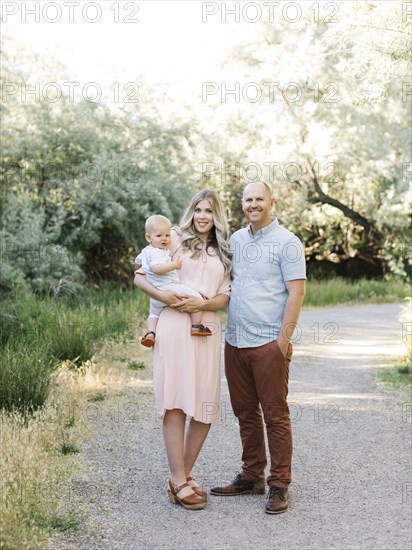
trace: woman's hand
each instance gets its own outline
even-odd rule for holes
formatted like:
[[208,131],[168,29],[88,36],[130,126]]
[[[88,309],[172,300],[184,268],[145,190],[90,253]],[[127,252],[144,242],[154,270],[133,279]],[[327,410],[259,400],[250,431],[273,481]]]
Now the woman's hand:
[[183,313],[190,313],[188,314],[195,313],[200,311],[204,308],[202,307],[205,302],[203,299],[188,295],[180,295],[180,300],[177,302],[169,305],[174,308]]
[[159,300],[164,303],[168,306],[175,307],[176,305],[181,303],[181,296],[178,294],[172,291],[162,291],[160,292],[159,293]]

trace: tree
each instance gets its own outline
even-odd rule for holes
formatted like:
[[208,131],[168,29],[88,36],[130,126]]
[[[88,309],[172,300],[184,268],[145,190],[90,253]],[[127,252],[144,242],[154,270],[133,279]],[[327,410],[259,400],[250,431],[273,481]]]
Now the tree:
[[[281,220],[305,240],[310,274],[322,274],[332,272],[347,276],[382,276],[390,272],[404,275],[410,267],[405,245],[409,223],[410,204],[408,170],[410,164],[411,137],[409,125],[411,116],[410,102],[405,102],[405,83],[410,83],[411,35],[408,23],[403,16],[401,2],[340,2],[338,23],[314,22],[310,11],[295,25],[284,19],[277,19],[274,24],[264,20],[238,44],[230,56],[233,80],[227,82],[229,90],[234,88],[234,81],[240,82],[238,112],[226,121],[221,135],[237,132],[237,146],[230,151],[233,166],[236,161],[242,167],[239,176],[243,182],[252,181],[259,169],[263,178],[273,186]],[[216,110],[225,110],[225,104],[216,104]],[[217,184],[221,174],[209,178]]]
[[[48,290],[64,277],[80,281],[86,276],[89,280],[113,279],[126,284],[131,282],[134,256],[144,244],[144,219],[154,213],[162,213],[177,222],[194,184],[187,160],[191,146],[188,124],[159,114],[155,92],[147,94],[144,104],[136,103],[115,110],[111,105],[75,100],[64,94],[57,103],[33,96],[23,103],[20,94],[9,93],[2,105],[3,115],[2,137],[3,151],[0,167],[3,182],[2,187],[1,238],[3,255],[7,261],[3,263],[2,280],[16,277],[16,269],[38,290]],[[3,53],[3,90],[13,91],[13,83],[31,83],[31,67],[39,68],[39,60],[6,39],[7,48]],[[57,63],[48,60],[45,82],[69,80]]]

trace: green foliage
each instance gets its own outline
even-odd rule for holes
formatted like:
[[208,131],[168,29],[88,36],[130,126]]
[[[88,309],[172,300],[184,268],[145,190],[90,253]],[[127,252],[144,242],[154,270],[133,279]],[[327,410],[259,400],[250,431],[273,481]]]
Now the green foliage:
[[94,353],[94,345],[89,331],[89,327],[81,322],[73,322],[70,318],[75,316],[71,315],[69,318],[66,314],[62,313],[58,317],[54,318],[52,322],[47,328],[47,335],[50,339],[51,343],[51,351],[54,357],[60,361],[69,360],[75,365],[80,365],[92,358]]
[[40,408],[44,404],[51,386],[53,373],[59,361],[67,359],[77,366],[91,358],[98,344],[104,340],[119,342],[134,339],[137,311],[148,307],[138,305],[144,303],[144,297],[133,288],[125,291],[118,287],[112,290],[107,286],[100,289],[88,289],[78,290],[76,294],[63,294],[55,298],[37,296],[29,292],[22,294],[11,291],[0,302],[1,341],[0,358],[0,408],[8,410],[20,410],[25,416]]
[[[147,101],[114,111],[106,106],[88,102],[72,103],[65,96],[57,103],[29,100],[23,105],[12,95],[4,102],[2,131],[3,155],[0,164],[0,175],[3,179],[0,227],[0,250],[7,266],[0,273],[0,283],[16,276],[28,281],[35,291],[52,292],[61,280],[74,280],[82,284],[85,275],[93,281],[112,279],[130,285],[136,252],[144,245],[144,220],[152,213],[163,213],[176,224],[191,192],[194,180],[186,158],[191,146],[188,126],[178,121],[165,120],[155,107],[155,94],[147,93]],[[30,82],[32,64],[39,70],[39,60],[6,40],[8,46],[3,52],[3,80],[10,82]],[[43,69],[49,80],[56,80],[63,70],[55,62],[48,60]],[[20,56],[20,64],[14,64],[13,47]],[[153,96],[153,106],[148,100]]]
[[88,399],[88,401],[94,402],[98,401],[102,401],[106,399],[106,394],[103,392],[98,392],[95,394],[91,395]]
[[404,52],[412,50],[410,23],[403,15],[403,3],[394,2],[338,2],[339,18],[334,24],[315,23],[308,5],[302,10],[305,14],[295,25],[280,17],[274,24],[263,17],[238,44],[227,60],[231,76],[229,90],[235,84],[257,83],[262,93],[257,101],[247,101],[240,92],[237,106],[233,97],[223,101],[224,93],[215,95],[215,105],[209,104],[208,109],[214,108],[215,119],[222,121],[206,148],[205,158],[215,165],[206,181],[222,192],[235,230],[242,226],[242,214],[232,190],[250,181],[261,179],[272,185],[276,202],[276,209],[280,222],[297,234],[305,244],[309,273],[314,276],[339,276],[357,279],[364,277],[373,278],[412,274],[411,255],[407,253],[410,228],[410,175],[407,170],[412,143],[410,129],[411,103],[402,91],[402,75],[406,83],[410,69]]
[[19,278],[30,281],[32,288],[37,291],[51,292],[62,278],[76,279],[80,282],[84,279],[80,266],[82,256],[78,253],[71,252],[63,245],[59,244],[61,234],[58,219],[48,220],[44,205],[40,205],[26,192],[20,191],[18,195],[8,194],[5,201],[4,210],[1,222],[3,228],[0,231],[0,243],[2,255],[1,283],[6,284]]
[[76,454],[80,452],[79,448],[74,444],[69,442],[63,442],[58,449],[61,454],[65,455],[72,454]]
[[82,523],[81,519],[78,516],[74,510],[69,510],[62,514],[54,512],[48,514],[34,507],[30,510],[30,518],[32,519],[36,526],[46,531],[54,530],[62,532],[67,531],[77,531],[80,527]]
[[402,301],[411,289],[406,282],[401,280],[381,281],[362,279],[356,281],[352,281],[341,278],[333,278],[328,280],[308,280],[304,306],[318,306],[318,307],[342,304],[379,303]]
[[134,370],[140,370],[146,368],[146,364],[142,361],[137,361],[133,360],[135,361],[129,361],[127,366],[128,366],[129,369]]
[[412,389],[412,381],[411,358],[403,356],[397,358],[393,367],[382,369],[376,374],[376,377],[384,383],[393,388],[406,390],[410,393]]
[[58,364],[51,356],[49,347],[44,342],[34,343],[10,339],[0,351],[0,408],[9,411],[19,410],[26,417],[44,405],[52,382],[52,375]]

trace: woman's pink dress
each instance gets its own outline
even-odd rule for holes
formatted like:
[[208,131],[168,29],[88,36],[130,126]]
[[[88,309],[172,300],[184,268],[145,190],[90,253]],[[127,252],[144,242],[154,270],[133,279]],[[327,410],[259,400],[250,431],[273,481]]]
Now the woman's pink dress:
[[[195,337],[190,335],[191,317],[167,306],[161,313],[156,332],[156,341],[153,354],[153,367],[154,387],[157,413],[163,419],[166,410],[181,409],[186,413],[188,419],[192,418],[201,422],[215,424],[218,420],[220,412],[220,369],[222,336],[220,319],[217,312],[203,312],[202,322],[214,333],[207,337]],[[230,294],[230,275],[224,276],[224,267],[217,254],[209,250],[209,255],[204,251],[198,259],[190,259],[191,251],[182,252],[178,235],[172,230],[171,252],[175,258],[179,254],[183,261],[181,270],[179,271],[181,283],[190,286],[208,298],[212,298],[219,294]]]

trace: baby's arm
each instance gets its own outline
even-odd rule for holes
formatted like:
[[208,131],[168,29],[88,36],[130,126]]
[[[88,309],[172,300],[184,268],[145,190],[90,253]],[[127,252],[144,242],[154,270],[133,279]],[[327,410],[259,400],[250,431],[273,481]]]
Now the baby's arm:
[[182,266],[182,261],[180,257],[174,261],[170,263],[164,264],[157,264],[151,267],[151,270],[157,275],[164,275],[169,272],[175,270],[175,269],[180,270]]

